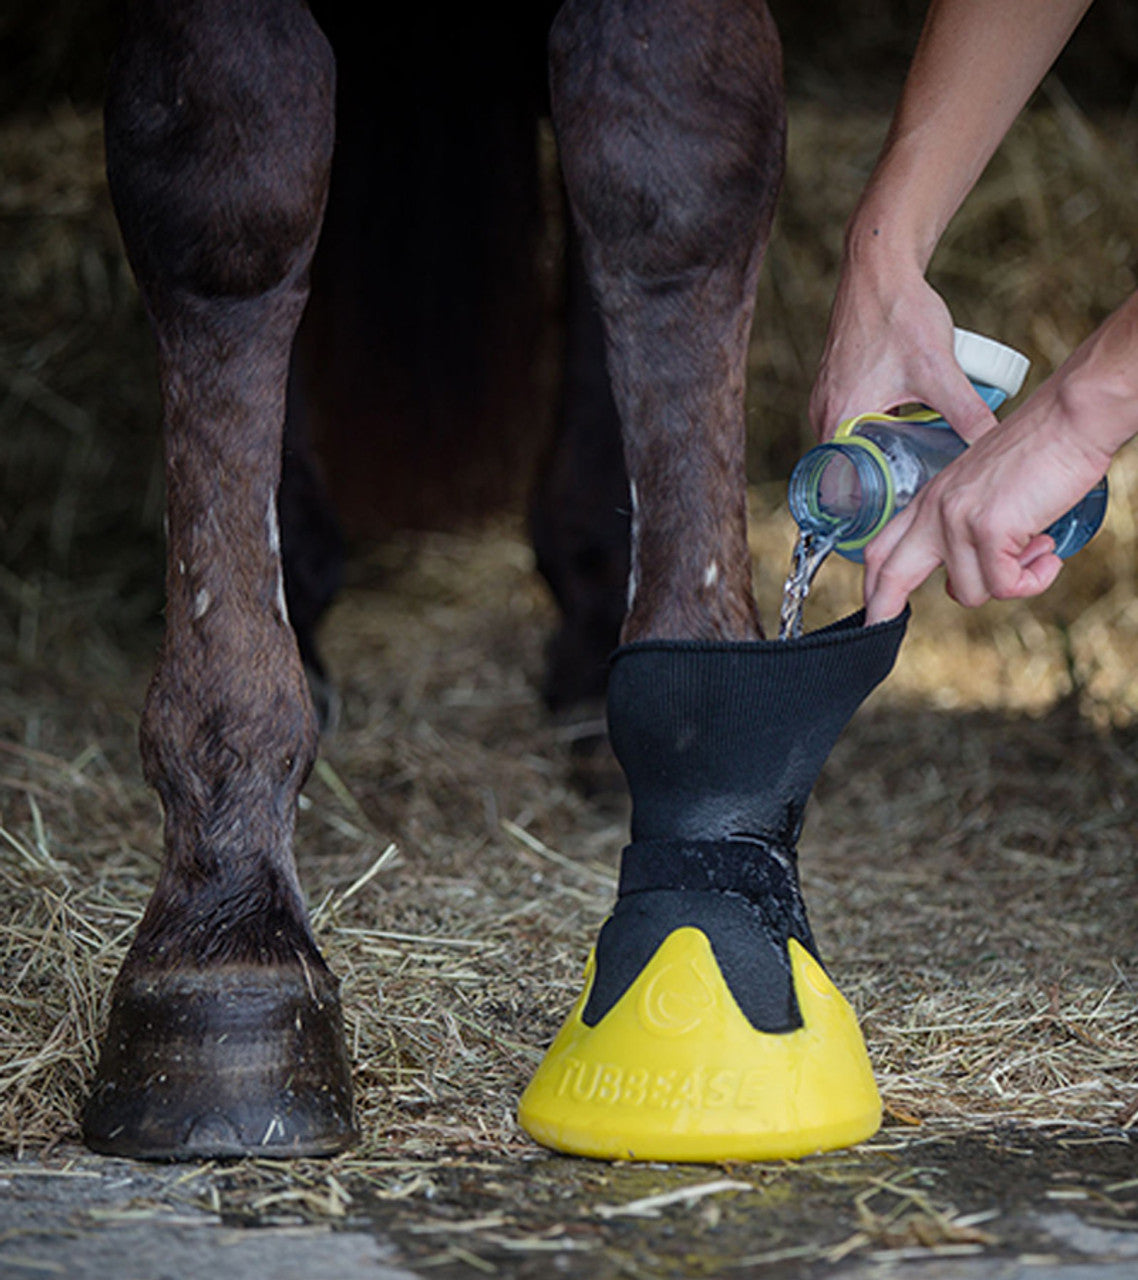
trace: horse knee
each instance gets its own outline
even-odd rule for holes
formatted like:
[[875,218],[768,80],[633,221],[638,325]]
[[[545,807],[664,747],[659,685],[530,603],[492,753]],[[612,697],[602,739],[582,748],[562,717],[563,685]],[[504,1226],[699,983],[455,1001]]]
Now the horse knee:
[[334,65],[331,50],[305,5],[292,0],[177,0],[173,3],[141,3],[133,8],[111,68],[105,112],[108,178],[130,260],[145,294],[159,286],[207,299],[259,296],[305,269],[320,222],[332,149]]
[[782,173],[785,131],[780,41],[764,2],[733,0],[713,6],[702,0],[571,0],[560,11],[550,38],[553,108],[561,158],[575,213],[594,256],[619,261],[622,271],[641,279],[662,280],[751,256],[756,240],[766,238]]

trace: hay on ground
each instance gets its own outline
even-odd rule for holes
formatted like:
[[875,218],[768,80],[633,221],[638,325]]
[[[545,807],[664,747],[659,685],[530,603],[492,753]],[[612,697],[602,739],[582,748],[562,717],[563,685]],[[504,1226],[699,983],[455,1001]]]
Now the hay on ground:
[[[898,668],[837,749],[815,793],[802,846],[803,873],[821,945],[862,1015],[891,1118],[884,1143],[913,1132],[980,1132],[998,1117],[1105,1132],[1134,1125],[1138,1110],[1135,757],[1138,460],[1130,452],[1116,464],[1108,526],[1043,600],[964,613],[927,586]],[[608,906],[627,816],[620,796],[584,797],[574,783],[573,728],[550,721],[535,694],[552,613],[514,516],[475,534],[406,538],[361,559],[325,630],[328,660],[340,683],[345,714],[305,792],[298,832],[299,859],[323,946],[342,979],[365,1130],[354,1170],[418,1161],[383,1182],[392,1195],[446,1154],[513,1157],[530,1149],[512,1117],[517,1094],[575,994],[586,950]],[[154,880],[161,845],[157,802],[142,782],[135,751],[137,716],[158,636],[160,485],[149,347],[101,190],[97,120],[67,113],[0,129],[0,214],[13,235],[0,263],[9,312],[0,349],[0,545],[0,1146],[20,1153],[71,1140],[112,978]],[[1134,121],[1089,122],[1058,96],[1021,122],[942,249],[935,270],[959,321],[1027,349],[1038,381],[1135,283]],[[806,391],[823,332],[844,220],[881,138],[885,121],[797,104],[792,114],[790,173],[761,295],[752,372],[752,535],[762,609],[771,617],[792,544],[781,477],[803,444]],[[836,563],[824,569],[807,612],[813,626],[857,604],[857,570]]]

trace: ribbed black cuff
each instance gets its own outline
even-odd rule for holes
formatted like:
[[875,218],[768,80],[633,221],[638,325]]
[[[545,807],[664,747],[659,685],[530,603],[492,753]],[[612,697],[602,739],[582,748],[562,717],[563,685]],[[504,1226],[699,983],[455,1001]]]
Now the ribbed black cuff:
[[801,825],[803,807],[824,761],[855,711],[893,666],[909,618],[908,609],[898,619],[865,628],[862,612],[799,639],[746,642],[644,641],[625,646],[615,652],[608,690],[608,717],[611,744],[628,780],[633,803],[632,840],[715,840],[768,837],[793,846]]

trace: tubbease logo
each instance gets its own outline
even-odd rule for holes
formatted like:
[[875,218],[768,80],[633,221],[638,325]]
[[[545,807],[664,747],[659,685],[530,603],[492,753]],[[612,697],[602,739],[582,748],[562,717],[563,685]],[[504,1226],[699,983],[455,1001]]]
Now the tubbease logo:
[[694,1031],[715,1008],[717,1003],[716,984],[701,957],[693,957],[664,964],[642,988],[638,1002],[638,1013],[641,1024],[649,1033],[665,1037],[678,1037]]
[[578,1104],[650,1110],[757,1110],[765,1106],[770,1095],[770,1072],[764,1067],[746,1069],[726,1068],[714,1069],[699,1065],[686,1069],[594,1060],[587,1053],[582,1056],[568,1055],[561,1061],[557,1095]]

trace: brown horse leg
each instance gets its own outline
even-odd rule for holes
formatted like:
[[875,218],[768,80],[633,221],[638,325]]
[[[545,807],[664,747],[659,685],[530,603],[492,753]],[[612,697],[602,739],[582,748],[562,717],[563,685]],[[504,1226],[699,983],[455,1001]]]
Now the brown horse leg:
[[553,109],[563,169],[591,280],[604,318],[613,388],[621,419],[632,500],[632,564],[624,638],[749,639],[762,634],[753,598],[746,532],[743,399],[746,354],[757,278],[783,170],[784,110],[778,37],[764,4],[741,0],[712,5],[703,0],[569,0],[558,17],[551,39]]
[[604,695],[609,658],[618,641],[624,615],[629,564],[629,497],[622,450],[621,429],[605,363],[604,331],[582,260],[579,240],[571,226],[567,232],[564,367],[558,418],[552,446],[541,467],[531,509],[531,529],[537,564],[561,609],[562,621],[549,646],[544,692],[547,704],[555,711]]
[[552,40],[554,109],[567,183],[606,326],[610,371],[622,420],[633,504],[633,552],[629,611],[607,689],[610,740],[630,786],[632,841],[623,852],[617,904],[599,934],[585,989],[520,1102],[519,1117],[531,1135],[559,1149],[612,1158],[713,1160],[787,1157],[858,1141],[878,1126],[881,1108],[857,1022],[822,969],[799,889],[794,848],[807,796],[830,747],[857,705],[890,667],[903,627],[865,628],[858,617],[798,642],[763,641],[751,589],[744,483],[743,382],[755,284],[783,162],[783,110],[777,37],[763,4],[739,0],[568,0]]
[[300,0],[155,0],[134,6],[112,72],[106,111],[108,173],[122,234],[157,336],[166,435],[168,532],[166,637],[144,709],[140,734],[144,769],[165,810],[165,858],[158,883],[115,985],[109,1027],[83,1125],[87,1144],[108,1153],[159,1158],[314,1154],[341,1150],[355,1135],[336,984],[313,941],[291,851],[297,795],[315,756],[316,725],[282,591],[276,505],[288,355],[307,291],[307,268],[321,218],[332,144],[334,68],[328,45]]

